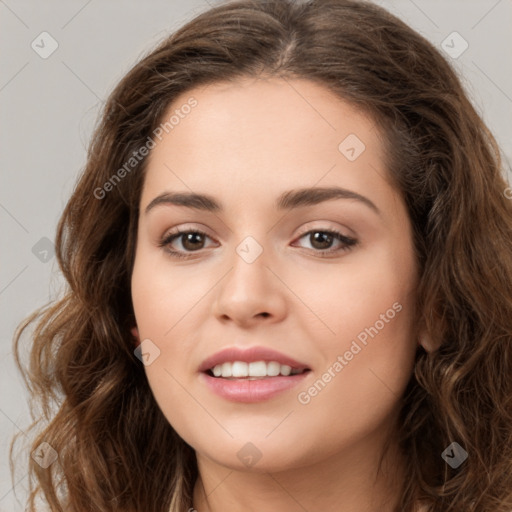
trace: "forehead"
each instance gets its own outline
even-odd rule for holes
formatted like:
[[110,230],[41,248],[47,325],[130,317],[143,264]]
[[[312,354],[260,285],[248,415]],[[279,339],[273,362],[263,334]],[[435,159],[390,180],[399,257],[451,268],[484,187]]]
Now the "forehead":
[[[172,116],[178,122],[168,130],[168,135],[178,143],[192,144],[214,142],[229,138],[232,150],[243,144],[244,150],[256,149],[261,146],[290,144],[298,150],[301,141],[308,140],[313,144],[330,147],[342,136],[349,133],[359,134],[360,138],[366,138],[368,143],[373,143],[377,135],[374,121],[360,109],[356,109],[324,86],[306,79],[256,79],[244,78],[233,82],[223,82],[195,88],[178,96],[168,108],[164,121]],[[186,107],[192,97],[198,104],[192,109]],[[173,115],[182,109],[189,112],[179,118]]]
[[[377,196],[386,192],[383,144],[379,130],[372,118],[352,106],[321,85],[307,80],[271,79],[243,79],[232,82],[217,83],[192,89],[178,96],[169,107],[162,120],[174,119],[150,153],[141,204],[147,204],[155,194],[168,190],[200,191],[240,200],[249,194],[254,198],[276,197],[278,191],[293,188],[318,186],[343,186],[356,192],[373,188]],[[193,108],[183,107],[195,103]]]

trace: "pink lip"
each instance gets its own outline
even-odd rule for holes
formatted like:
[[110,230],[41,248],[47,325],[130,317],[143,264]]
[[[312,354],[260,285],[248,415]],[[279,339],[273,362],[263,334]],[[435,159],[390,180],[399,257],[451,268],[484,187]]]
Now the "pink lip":
[[299,370],[310,369],[303,363],[299,362],[292,358],[269,348],[256,346],[245,349],[237,347],[230,347],[216,353],[203,361],[199,368],[199,372],[205,372],[217,365],[226,362],[240,361],[250,363],[250,362],[263,361],[268,362],[275,361],[282,365],[286,365]]
[[252,403],[267,400],[284,391],[297,385],[309,372],[286,376],[269,377],[251,380],[247,378],[230,379],[215,377],[206,372],[215,366],[227,362],[241,361],[249,363],[259,361],[275,361],[282,365],[286,365],[299,370],[310,370],[308,366],[290,357],[269,348],[256,346],[245,349],[237,347],[229,347],[207,358],[199,367],[200,377],[212,392],[226,399],[237,402]]
[[305,372],[297,375],[270,377],[255,380],[239,379],[235,379],[231,380],[223,378],[212,377],[207,373],[201,373],[200,377],[213,392],[225,399],[237,402],[252,403],[267,400],[295,386],[311,372]]

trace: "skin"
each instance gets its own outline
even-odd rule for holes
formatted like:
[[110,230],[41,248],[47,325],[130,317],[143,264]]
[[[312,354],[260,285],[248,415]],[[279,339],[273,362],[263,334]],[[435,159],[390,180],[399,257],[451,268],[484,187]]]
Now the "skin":
[[[321,86],[306,80],[243,79],[194,89],[175,99],[169,113],[193,96],[199,104],[156,144],[150,155],[141,200],[135,263],[132,278],[132,297],[140,340],[151,339],[161,354],[145,368],[151,389],[165,417],[179,434],[196,451],[200,475],[195,485],[193,505],[199,512],[341,510],[345,512],[392,511],[399,497],[399,484],[404,481],[403,460],[396,448],[396,422],[400,398],[410,378],[417,344],[414,303],[418,279],[410,222],[403,200],[387,179],[382,139],[374,121]],[[257,346],[271,347],[309,365],[311,371],[300,385],[269,400],[250,404],[231,402],[212,393],[199,379],[198,368],[205,358],[228,346]],[[356,199],[336,199],[286,212],[274,209],[273,202],[282,192],[295,188],[341,186],[372,200],[379,213]],[[397,302],[403,307],[308,404],[299,403],[298,394],[311,387],[349,348],[363,330],[374,325]],[[144,209],[157,195],[173,191],[208,193],[223,205],[225,211],[213,213],[169,204],[156,206],[146,215]],[[185,237],[174,239],[171,249],[191,255],[189,259],[175,259],[157,244],[173,229],[199,229],[209,234],[187,245]],[[337,240],[323,246],[304,233],[332,229],[357,240],[358,244],[345,251]],[[352,162],[337,147],[349,134],[356,134],[367,148]],[[235,250],[248,235],[254,238],[264,251],[253,263],[247,263]],[[262,453],[259,461],[249,468],[236,454],[249,441]],[[392,444],[379,473],[376,468],[387,438]],[[330,250],[338,251],[324,258],[319,254]]]

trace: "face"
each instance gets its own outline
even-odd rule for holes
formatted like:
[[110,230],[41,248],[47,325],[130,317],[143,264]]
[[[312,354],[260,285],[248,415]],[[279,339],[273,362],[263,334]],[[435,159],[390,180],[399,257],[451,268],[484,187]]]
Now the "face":
[[[148,353],[144,369],[156,401],[173,428],[201,457],[227,467],[271,471],[308,465],[349,449],[393,423],[399,399],[411,375],[416,347],[413,320],[417,273],[410,222],[401,196],[388,181],[382,141],[376,123],[321,86],[305,80],[246,80],[230,84],[220,83],[191,90],[175,100],[166,119],[178,108],[182,115],[157,142],[150,155],[141,198],[135,263],[132,278],[132,299],[143,353]],[[205,200],[186,198],[190,194],[207,195]],[[217,376],[203,370],[218,365],[214,371]]]

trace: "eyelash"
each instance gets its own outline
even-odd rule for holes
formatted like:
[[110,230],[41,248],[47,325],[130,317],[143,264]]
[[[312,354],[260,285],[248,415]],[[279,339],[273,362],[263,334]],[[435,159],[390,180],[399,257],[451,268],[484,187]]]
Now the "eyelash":
[[[343,244],[341,248],[335,249],[319,250],[311,249],[321,257],[327,257],[334,253],[338,253],[348,251],[358,244],[357,240],[353,238],[347,237],[339,232],[334,230],[324,229],[314,229],[306,232],[299,236],[298,239],[300,239],[307,235],[314,233],[324,233],[332,236]],[[210,238],[208,234],[198,229],[194,229],[181,231],[179,229],[174,232],[167,235],[158,243],[158,246],[164,249],[171,257],[181,259],[191,258],[194,253],[200,251],[194,251],[187,254],[169,249],[167,246],[175,240],[183,235],[192,233],[201,235]]]

